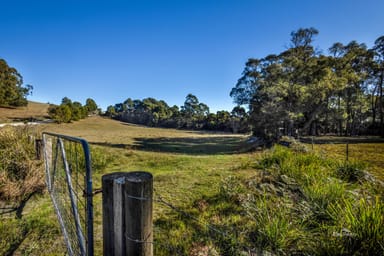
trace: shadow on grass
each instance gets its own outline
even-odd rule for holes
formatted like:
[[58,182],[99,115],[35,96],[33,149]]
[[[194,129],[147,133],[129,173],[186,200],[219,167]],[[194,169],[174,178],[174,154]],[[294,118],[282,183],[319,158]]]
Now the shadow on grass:
[[117,143],[116,144],[107,142],[89,142],[89,144],[98,146],[107,147],[123,149],[134,149],[134,146],[129,144]]
[[308,143],[321,144],[344,144],[348,143],[352,144],[367,143],[384,143],[384,138],[379,137],[375,136],[368,136],[348,137],[328,136],[321,136],[317,137],[304,137],[300,138],[300,141],[304,143]]
[[135,138],[133,144],[98,142],[90,142],[91,145],[123,149],[129,149],[153,152],[178,153],[182,154],[201,155],[230,154],[240,153],[244,151],[243,146],[245,143],[245,138],[232,136],[221,136],[219,137],[211,137],[193,138],[189,137],[173,138],[166,137],[152,138]]
[[228,136],[222,136],[218,137],[214,137],[194,138],[189,137],[173,138],[135,138],[135,148],[139,150],[160,152],[175,153],[198,155],[231,154],[240,153],[242,146],[244,142],[244,138]]

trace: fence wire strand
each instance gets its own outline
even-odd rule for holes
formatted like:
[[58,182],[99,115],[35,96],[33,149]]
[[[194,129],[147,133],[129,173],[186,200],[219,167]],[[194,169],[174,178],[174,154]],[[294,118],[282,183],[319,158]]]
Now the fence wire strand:
[[[177,213],[201,226],[205,228],[209,231],[205,236],[209,241],[216,242],[225,240],[230,236],[229,231],[225,231],[218,228],[211,224],[207,221],[204,221],[193,215],[187,212],[181,208],[164,199],[164,198],[159,192],[154,189],[154,196],[153,201],[164,206],[168,208],[172,211]],[[246,246],[239,241],[232,241],[236,246],[236,248],[232,248],[233,250],[231,255],[255,255],[255,249],[252,249]],[[155,239],[153,243],[158,246],[166,250],[173,255],[185,255],[185,252],[181,251],[182,249],[165,242],[166,241],[159,241]],[[154,225],[154,230],[162,229]]]

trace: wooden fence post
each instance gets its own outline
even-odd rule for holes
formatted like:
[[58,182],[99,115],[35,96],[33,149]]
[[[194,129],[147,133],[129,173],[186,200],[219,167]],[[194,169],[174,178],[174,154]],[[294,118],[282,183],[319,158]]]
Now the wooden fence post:
[[36,160],[41,160],[42,158],[43,146],[42,139],[35,139],[35,148],[36,156]]
[[107,174],[102,177],[103,205],[103,255],[130,255],[153,256],[152,212],[153,178],[150,173],[138,171],[136,172],[122,172]]

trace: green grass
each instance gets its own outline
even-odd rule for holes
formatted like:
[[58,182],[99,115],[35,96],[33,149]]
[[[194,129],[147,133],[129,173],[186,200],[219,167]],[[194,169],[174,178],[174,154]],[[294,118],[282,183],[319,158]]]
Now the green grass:
[[[154,255],[247,255],[251,253],[269,252],[279,255],[301,254],[310,255],[344,255],[363,254],[379,255],[383,253],[383,200],[384,188],[378,183],[373,183],[361,175],[360,171],[369,171],[379,178],[383,175],[382,154],[384,147],[382,143],[350,145],[350,161],[345,163],[344,144],[316,144],[314,152],[288,149],[280,146],[261,152],[241,153],[246,136],[240,136],[151,128],[126,124],[98,117],[93,117],[70,124],[42,126],[43,130],[82,137],[89,141],[92,153],[95,189],[101,187],[101,176],[109,172],[143,170],[154,174]],[[62,255],[66,252],[59,228],[49,197],[45,195],[35,197],[28,203],[21,220],[15,220],[13,215],[2,215],[0,224],[1,248],[10,248],[12,244],[19,246],[15,253],[21,255]],[[95,254],[100,256],[102,249],[101,214],[101,193],[94,197],[95,217]],[[52,245],[49,252],[40,249],[47,244]]]

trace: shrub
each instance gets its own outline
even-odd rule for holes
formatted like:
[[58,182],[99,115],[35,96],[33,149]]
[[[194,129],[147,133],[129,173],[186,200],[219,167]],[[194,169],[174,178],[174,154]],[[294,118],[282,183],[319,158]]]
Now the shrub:
[[35,160],[35,152],[34,143],[30,140],[28,128],[12,127],[7,127],[0,130],[0,200],[17,203],[27,199],[32,194],[38,192],[42,192],[45,186],[44,181],[44,173],[42,169],[42,162]]

